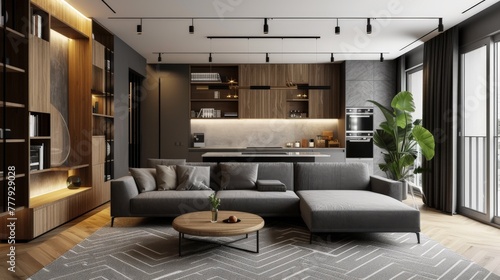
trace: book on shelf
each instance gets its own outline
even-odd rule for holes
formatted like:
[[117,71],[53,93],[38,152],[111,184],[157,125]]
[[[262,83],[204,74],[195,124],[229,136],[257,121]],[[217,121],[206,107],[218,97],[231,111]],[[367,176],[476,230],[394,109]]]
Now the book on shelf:
[[29,117],[29,136],[31,137],[35,137],[39,135],[38,128],[39,121],[39,117],[38,115],[30,114]]
[[32,17],[32,35],[39,38],[42,38],[42,16],[38,14],[33,14]]
[[216,115],[215,109],[213,108],[201,108],[199,112],[197,117],[200,118],[214,118]]

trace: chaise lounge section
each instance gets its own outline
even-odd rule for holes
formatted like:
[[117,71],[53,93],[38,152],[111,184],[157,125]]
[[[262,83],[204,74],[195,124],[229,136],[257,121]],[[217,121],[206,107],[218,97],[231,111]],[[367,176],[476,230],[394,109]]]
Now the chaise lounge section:
[[420,242],[420,211],[401,202],[402,198],[402,188],[399,182],[376,176],[370,176],[367,165],[360,163],[296,163],[295,168],[295,190],[300,199],[300,213],[311,233],[310,242],[312,242],[314,233],[359,232],[416,232],[418,244]]

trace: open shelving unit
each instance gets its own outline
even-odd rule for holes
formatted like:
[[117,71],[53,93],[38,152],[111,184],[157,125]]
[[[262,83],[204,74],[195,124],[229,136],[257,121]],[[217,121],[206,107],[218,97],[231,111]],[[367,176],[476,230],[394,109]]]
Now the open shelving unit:
[[192,77],[197,74],[202,74],[221,77],[213,80],[205,80],[191,79],[191,97],[190,101],[191,111],[191,118],[195,119],[200,118],[236,118],[239,116],[238,109],[239,96],[237,87],[238,71],[238,66],[227,66],[219,65],[215,66],[207,65],[191,66],[191,73]]
[[[92,83],[92,22],[61,1],[51,0],[18,0],[14,1],[2,1],[2,11],[8,10],[10,19],[5,26],[0,26],[1,36],[2,59],[0,63],[1,84],[0,107],[0,128],[11,128],[8,136],[0,140],[0,146],[4,156],[0,164],[0,179],[1,183],[0,202],[0,227],[4,227],[14,215],[17,219],[16,230],[16,240],[30,240],[96,207],[109,200],[109,189],[95,187],[93,180],[93,124],[91,87]],[[43,146],[43,169],[30,171],[30,147]],[[51,100],[52,82],[55,79],[63,85],[58,93],[61,109],[67,111],[63,117],[60,113],[54,114],[54,105]],[[15,200],[16,204],[13,213],[8,211],[7,185],[14,180],[16,185]],[[50,78],[51,66],[51,59],[59,59],[68,65],[56,70],[64,72],[60,76]],[[76,190],[66,188],[66,179],[72,175],[80,176],[83,186]],[[51,151],[61,147],[69,151],[67,157],[55,162]],[[65,57],[50,52],[51,44],[64,48]],[[60,125],[64,125],[64,131],[69,137],[70,141],[61,140],[57,134],[61,132]],[[98,112],[113,121],[113,109]],[[6,177],[9,166],[15,166],[16,172],[15,176]],[[7,234],[3,229],[0,233],[0,240],[7,240]],[[108,77],[108,82],[112,80],[112,71],[108,71],[103,74]],[[110,91],[105,87],[101,95],[109,96]],[[113,85],[111,81],[105,86]]]
[[[101,165],[104,169],[104,181],[109,181],[114,179],[114,83],[114,36],[97,22],[92,21],[94,39],[92,41],[92,86],[91,90],[92,102],[92,117],[93,145],[97,150],[102,151],[103,155],[95,154],[99,158],[103,156],[101,161],[93,161],[93,168],[97,173],[101,173],[96,165]],[[98,177],[93,179],[94,183],[99,183],[102,178]]]
[[[24,27],[23,21],[29,16],[29,1],[25,0],[18,1],[1,1],[0,11],[2,17],[6,20],[4,24],[0,23],[0,53],[1,57],[0,64],[0,127],[2,131],[0,139],[0,147],[2,156],[0,160],[0,217],[4,217],[13,208],[16,215],[28,207],[29,203],[28,197],[29,193],[29,165],[27,161],[29,145],[28,126],[28,39],[28,34]],[[0,226],[4,225],[2,218]]]

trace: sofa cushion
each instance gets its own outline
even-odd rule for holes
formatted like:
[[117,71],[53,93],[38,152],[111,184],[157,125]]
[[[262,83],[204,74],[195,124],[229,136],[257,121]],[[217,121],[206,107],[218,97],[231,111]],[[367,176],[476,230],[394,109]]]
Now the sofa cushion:
[[158,165],[183,165],[187,162],[186,161],[185,159],[156,159],[148,158],[147,161],[147,166],[150,168],[154,168]]
[[157,165],[156,168],[156,180],[157,190],[163,191],[164,190],[175,190],[177,186],[177,182],[176,167],[175,165]]
[[256,182],[258,192],[259,191],[272,191],[285,192],[286,190],[286,186],[281,181],[277,180],[257,180],[257,184]]
[[130,172],[135,181],[140,193],[145,192],[152,191],[156,190],[156,170],[152,168],[132,168],[131,167]]
[[299,216],[299,198],[293,191],[279,192],[260,192],[256,190],[223,190],[217,192],[216,197],[220,198],[221,200],[220,210],[228,210],[248,212],[263,216]]
[[287,190],[294,190],[294,164],[290,162],[259,162],[258,180],[278,180],[282,182],[286,186]]
[[220,188],[220,184],[221,180],[220,175],[220,168],[218,163],[214,162],[186,162],[187,167],[188,166],[208,166],[210,169],[210,185],[209,185],[212,190],[219,190]]
[[130,211],[132,216],[177,216],[181,214],[197,211],[206,211],[210,209],[208,198],[214,191],[212,190],[195,190],[191,191],[164,191],[148,192],[142,193],[134,197],[130,201]]
[[300,208],[301,216],[311,232],[420,232],[420,212],[417,210],[391,197],[369,191],[349,190],[326,190],[322,191],[310,190],[297,191],[297,194],[300,198]]
[[201,166],[191,166],[178,165],[176,168],[176,173],[179,185],[177,186],[176,190],[180,191],[185,190],[211,190],[210,186],[210,168]]
[[254,189],[257,187],[255,185],[257,180],[258,172],[258,164],[252,163],[220,163],[221,173],[221,189],[225,190],[238,189]]
[[295,191],[304,190],[370,190],[370,175],[367,164],[361,163],[296,163],[295,168]]

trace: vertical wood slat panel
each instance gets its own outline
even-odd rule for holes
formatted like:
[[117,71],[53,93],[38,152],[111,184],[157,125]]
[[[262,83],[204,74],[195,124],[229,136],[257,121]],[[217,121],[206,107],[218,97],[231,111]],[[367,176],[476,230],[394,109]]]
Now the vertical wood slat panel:
[[29,110],[37,112],[50,113],[50,44],[49,42],[34,36],[31,36],[29,43]]

